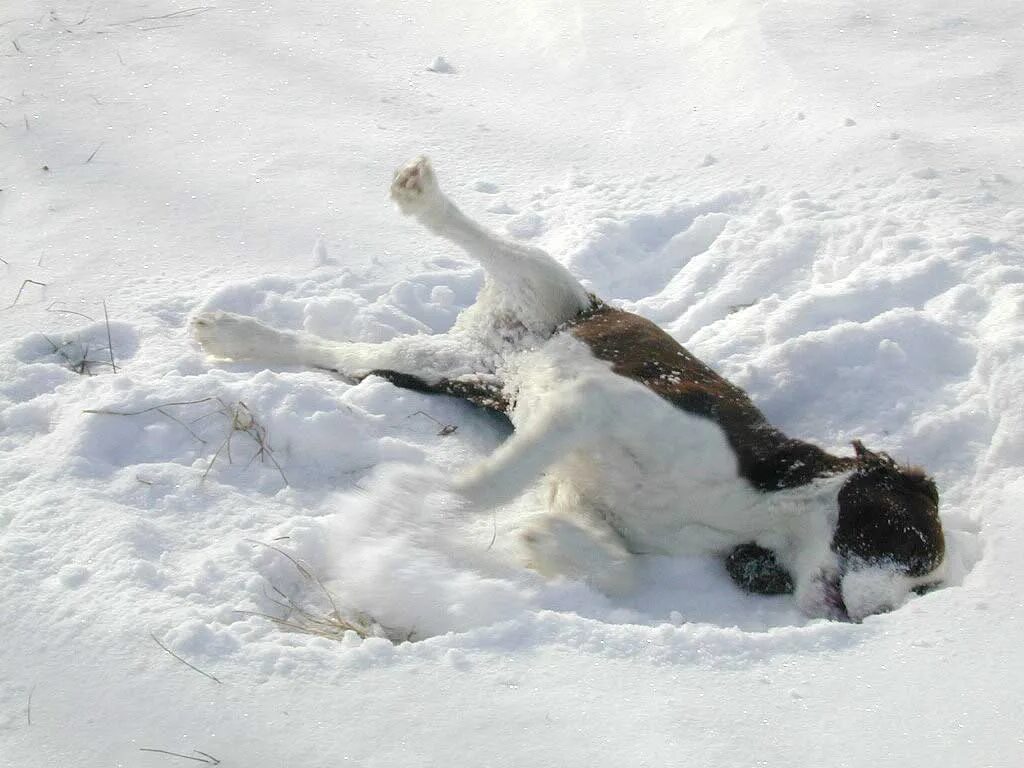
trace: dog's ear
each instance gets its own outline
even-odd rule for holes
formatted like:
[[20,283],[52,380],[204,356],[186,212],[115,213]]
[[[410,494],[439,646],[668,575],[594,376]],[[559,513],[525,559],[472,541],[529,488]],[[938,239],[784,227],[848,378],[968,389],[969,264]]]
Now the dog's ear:
[[861,463],[866,463],[871,457],[876,455],[867,449],[861,440],[853,440],[852,445],[854,449],[857,460]]
[[868,469],[876,467],[896,467],[897,463],[892,457],[885,453],[872,451],[866,448],[861,440],[853,440],[852,445],[854,449],[858,468],[863,469]]
[[928,497],[937,508],[939,502],[939,494],[936,484],[932,478],[926,474],[922,468],[914,466],[906,466],[902,468],[901,474],[905,483],[912,488]]

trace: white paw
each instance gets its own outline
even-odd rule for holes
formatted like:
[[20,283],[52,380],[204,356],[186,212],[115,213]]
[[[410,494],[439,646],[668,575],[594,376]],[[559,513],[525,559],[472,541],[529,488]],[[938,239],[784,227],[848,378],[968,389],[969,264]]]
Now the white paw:
[[199,313],[191,319],[192,333],[207,354],[213,357],[233,359],[250,359],[259,357],[262,350],[278,342],[281,333],[251,318],[221,311]]
[[544,516],[521,533],[521,541],[527,552],[529,567],[547,577],[562,576],[585,583],[609,596],[616,597],[628,595],[636,588],[637,577],[632,556],[600,533],[583,527],[573,521],[554,516]]
[[421,156],[411,161],[396,171],[390,190],[390,195],[405,215],[419,214],[443,205],[444,200],[431,164],[427,157]]

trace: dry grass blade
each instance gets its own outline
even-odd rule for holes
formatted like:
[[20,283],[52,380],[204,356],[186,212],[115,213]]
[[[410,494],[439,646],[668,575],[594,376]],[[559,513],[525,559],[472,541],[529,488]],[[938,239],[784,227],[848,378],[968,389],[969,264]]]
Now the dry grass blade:
[[88,357],[89,349],[88,345],[86,345],[83,352],[82,357],[75,371],[81,375],[91,375],[91,370],[87,367],[89,362],[91,362]]
[[209,754],[198,750],[193,750],[194,753],[200,755],[200,757],[178,753],[172,751],[154,748],[140,748],[139,751],[145,752],[162,754],[186,759],[210,765],[219,765],[221,761]]
[[229,432],[228,435],[218,448],[211,459],[200,479],[201,482],[205,480],[209,474],[221,453],[230,443],[233,432]]
[[497,534],[496,517],[496,513],[492,511],[492,536],[488,545],[485,551],[490,551],[493,547],[496,541]]
[[81,375],[94,375],[90,366],[99,365],[110,365],[108,361],[89,359],[89,347],[85,346],[80,355],[69,354],[69,350],[73,350],[75,343],[69,340],[59,345],[43,333],[43,338],[51,345],[53,352],[63,359],[69,369]]
[[186,401],[174,401],[134,411],[120,411],[104,409],[86,409],[82,411],[83,413],[125,416],[135,416],[173,406],[189,405],[208,402],[217,398],[212,397]]
[[[288,480],[270,445],[268,429],[260,423],[245,403],[240,401],[235,404],[230,404],[218,397],[206,397],[192,400],[168,402],[136,410],[86,409],[82,413],[122,416],[136,416],[152,412],[156,412],[184,428],[194,439],[203,444],[208,444],[190,425],[214,415],[223,415],[228,421],[228,432],[212,456],[200,478],[200,482],[205,481],[222,453],[227,455],[229,463],[233,463],[231,455],[231,445],[233,437],[238,433],[246,434],[257,445],[257,450],[246,465],[247,466],[258,458],[262,461],[269,461],[279,473],[285,486],[289,485]],[[188,422],[165,410],[170,407],[192,405],[216,401],[219,407]],[[51,340],[47,339],[57,353],[62,349]],[[89,363],[99,362],[90,360]],[[114,364],[112,359],[110,365]]]
[[208,442],[202,438],[192,430],[190,426],[186,423],[172,414],[166,411],[162,408],[158,408],[157,412],[182,426],[194,439],[203,444]]
[[32,699],[34,694],[35,686],[33,686],[28,693],[26,709],[26,715],[27,725],[31,726],[32,724],[31,710],[32,706]]
[[260,616],[283,628],[331,639],[338,639],[350,631],[363,638],[378,636],[380,630],[394,643],[408,638],[388,630],[366,614],[358,613],[347,619],[338,607],[335,597],[311,568],[293,555],[269,543],[246,539],[250,543],[267,548],[286,558],[304,579],[314,585],[327,602],[329,610],[324,612],[302,605],[275,586],[272,590],[283,599],[278,600],[267,595],[270,601],[286,612],[284,618],[256,611],[236,611],[244,615]]
[[204,7],[196,7],[184,9],[160,15],[145,16],[122,22],[111,24],[108,26],[126,26],[148,21],[156,21],[172,19],[190,18],[214,10],[213,6],[206,6]]
[[108,349],[110,356],[110,364],[114,373],[118,371],[114,359],[110,326],[106,303],[104,299],[103,304],[103,307],[108,344]]
[[425,411],[419,410],[409,415],[408,418],[419,415],[426,417],[442,428],[436,434],[440,436],[447,436],[456,432],[458,428],[458,425],[446,424]]
[[269,443],[269,430],[259,422],[253,413],[243,401],[239,401],[235,404],[229,404],[217,397],[221,407],[220,412],[228,418],[230,422],[229,431],[224,441],[218,448],[202,477],[205,480],[217,459],[224,451],[227,455],[229,463],[233,463],[231,455],[231,440],[236,432],[242,433],[249,436],[257,445],[257,451],[250,459],[246,466],[250,464],[257,458],[270,461],[279,473],[285,486],[289,485],[288,480]]
[[[291,554],[282,549],[271,544],[252,539],[245,539],[246,542],[269,549],[281,555],[290,561],[304,578],[311,580],[314,578],[312,571]],[[284,596],[278,589],[277,591]]]
[[36,285],[45,288],[47,284],[42,282],[30,279],[25,279],[22,283],[13,302],[4,309],[8,309],[13,308],[18,302],[26,286],[30,284]]
[[102,147],[104,142],[101,142],[96,148],[89,156],[83,164],[89,164],[93,159]]
[[205,677],[219,684],[224,684],[218,678],[198,668],[172,651],[164,644],[152,633],[149,633],[151,637],[157,645],[174,658]]
[[57,303],[63,303],[59,301],[54,301],[46,309],[47,312],[59,313],[75,315],[83,318],[95,323],[95,319],[83,313],[71,310],[54,308]]

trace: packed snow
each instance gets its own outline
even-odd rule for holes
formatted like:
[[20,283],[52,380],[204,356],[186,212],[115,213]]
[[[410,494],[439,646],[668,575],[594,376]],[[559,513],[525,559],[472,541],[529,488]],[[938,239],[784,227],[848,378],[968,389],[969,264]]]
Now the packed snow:
[[[0,746],[1,766],[386,765],[1016,766],[1024,763],[1022,621],[1024,450],[1024,6],[1011,0],[829,0],[614,3],[307,2],[192,6],[165,1],[44,3],[18,0],[0,11]],[[806,619],[790,598],[741,594],[716,559],[644,557],[640,588],[614,600],[574,580],[546,580],[523,565],[517,533],[538,503],[530,494],[483,518],[463,515],[431,490],[430,477],[455,473],[490,453],[509,434],[506,422],[460,401],[398,389],[373,376],[357,386],[322,372],[210,361],[187,334],[193,312],[218,308],[336,339],[373,342],[448,329],[483,284],[479,267],[403,218],[386,199],[392,169],[420,151],[432,155],[450,195],[490,227],[550,252],[602,298],[652,319],[747,392],[776,425],[841,454],[854,439],[925,467],[937,478],[949,553],[948,584],[860,624]]]

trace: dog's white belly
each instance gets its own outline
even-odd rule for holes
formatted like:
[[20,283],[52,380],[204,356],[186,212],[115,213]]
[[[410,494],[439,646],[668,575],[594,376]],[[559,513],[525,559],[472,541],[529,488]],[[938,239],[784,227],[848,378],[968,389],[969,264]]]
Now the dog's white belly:
[[570,336],[560,334],[533,351],[519,353],[510,361],[505,376],[514,378],[516,406],[512,418],[517,430],[543,430],[546,423],[565,420],[561,431],[576,430],[564,456],[549,467],[548,478],[555,498],[578,499],[588,513],[600,515],[619,532],[633,551],[668,554],[726,551],[740,543],[755,541],[785,548],[792,532],[800,529],[809,505],[790,502],[788,493],[764,495],[739,475],[737,458],[721,428],[711,420],[678,409],[638,383],[613,373],[608,364],[593,357],[588,347]]
[[716,425],[670,407],[657,419],[660,429],[645,428],[643,435],[618,429],[575,451],[551,470],[551,483],[567,483],[623,536],[632,551],[667,554],[724,552],[741,543],[758,539],[770,532],[778,533],[778,523],[763,505],[763,496],[737,474],[735,457]]

